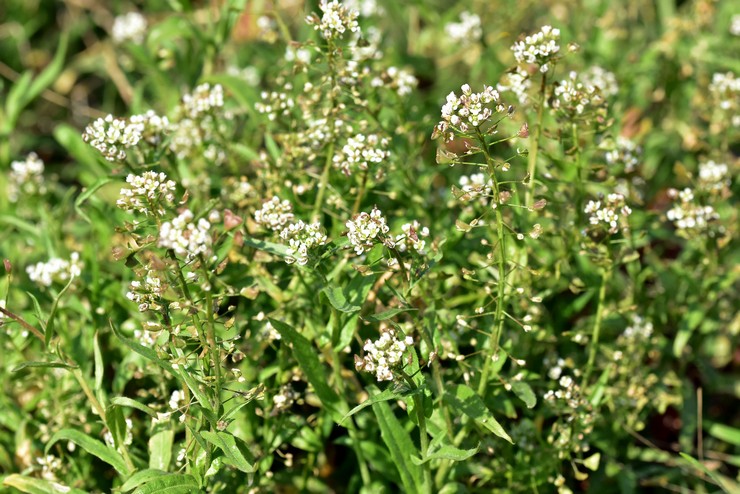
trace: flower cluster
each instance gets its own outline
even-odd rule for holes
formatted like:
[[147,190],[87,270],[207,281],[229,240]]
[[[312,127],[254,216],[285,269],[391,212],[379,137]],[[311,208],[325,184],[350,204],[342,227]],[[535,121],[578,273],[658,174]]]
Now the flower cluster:
[[468,176],[464,175],[459,178],[459,183],[462,193],[458,198],[460,201],[467,202],[479,197],[484,200],[487,197],[491,195],[493,186],[493,181],[487,178],[484,173],[476,173]]
[[592,111],[600,109],[605,103],[600,91],[596,86],[584,84],[579,78],[577,72],[571,71],[568,78],[561,81],[555,86],[552,107],[563,112],[571,118]]
[[370,163],[380,163],[389,157],[390,153],[387,149],[389,142],[387,138],[381,137],[375,134],[358,134],[348,138],[347,143],[342,147],[341,151],[334,156],[333,160],[334,166],[341,169],[346,175],[350,175],[354,169],[367,170]]
[[403,233],[396,236],[395,240],[395,244],[400,252],[414,251],[421,255],[425,254],[426,241],[422,237],[429,237],[429,229],[426,227],[422,227],[416,219],[413,222],[404,224],[401,228]]
[[281,412],[290,408],[300,396],[289,383],[285,385],[281,386],[279,391],[273,398],[274,412]]
[[329,40],[342,38],[346,31],[355,32],[359,32],[360,28],[357,20],[359,12],[345,7],[337,0],[321,0],[319,7],[323,13],[321,18],[314,13],[306,17],[307,24],[314,26],[314,29],[320,31],[323,38]]
[[137,124],[132,125],[125,120],[116,118],[110,115],[103,118],[96,119],[92,124],[87,126],[82,136],[84,141],[88,143],[102,153],[106,160],[111,161],[123,161],[126,157],[125,148],[135,146],[142,139],[141,126]]
[[133,188],[121,188],[120,193],[121,197],[117,200],[116,205],[127,212],[136,211],[146,215],[151,214],[161,216],[165,214],[165,210],[163,205],[171,205],[174,201],[174,192],[176,185],[174,181],[168,180],[166,175],[162,172],[158,173],[152,171],[148,171],[139,176],[132,174],[127,175],[126,182]]
[[270,200],[264,202],[262,208],[255,212],[254,218],[256,223],[264,227],[277,232],[281,231],[294,219],[292,204],[287,200],[280,200],[277,196],[273,196]]
[[585,86],[598,88],[603,97],[610,97],[616,95],[619,89],[615,74],[599,66],[591,66],[580,74],[580,79]]
[[142,44],[146,36],[147,28],[147,22],[144,16],[137,12],[130,12],[116,17],[112,27],[112,37],[114,42],[119,44],[128,41],[138,44]]
[[300,220],[287,226],[280,233],[281,239],[288,242],[289,247],[288,252],[289,257],[285,258],[288,264],[296,262],[300,265],[306,265],[308,262],[308,251],[312,248],[326,244],[328,240],[327,236],[322,232],[320,223],[307,224]]
[[163,137],[170,129],[170,123],[168,117],[158,115],[152,110],[148,110],[146,113],[130,117],[129,121],[130,125],[137,129],[141,135],[142,139],[148,143],[155,146],[161,143]]
[[198,255],[208,255],[211,250],[212,239],[209,232],[211,225],[205,218],[201,218],[196,222],[194,222],[194,215],[188,208],[176,218],[170,222],[163,223],[160,228],[159,246],[164,248],[173,249],[176,254],[191,259]]
[[560,38],[560,30],[545,24],[539,32],[528,36],[512,45],[511,49],[518,64],[534,64],[540,66],[540,72],[545,73],[549,70],[549,65],[554,59],[560,50],[559,42]]
[[722,189],[730,184],[729,171],[727,164],[715,163],[712,159],[706,162],[699,165],[699,187],[704,190],[709,191],[717,191]]
[[631,314],[632,323],[626,327],[620,337],[621,338],[627,340],[647,340],[653,335],[653,323],[636,314]]
[[[291,98],[287,92],[281,92],[271,91],[273,92],[262,91],[261,96],[263,101],[255,103],[255,109],[260,113],[267,114],[269,120],[274,121],[279,116],[288,116],[295,105],[295,101]],[[289,91],[292,89],[292,85],[287,83],[285,89]]]
[[43,174],[44,170],[44,162],[33,152],[27,155],[25,160],[11,162],[11,169],[8,175],[8,197],[11,202],[17,202],[22,194],[28,195],[41,194],[46,191]]
[[161,298],[167,287],[167,286],[158,275],[156,271],[149,269],[143,278],[143,281],[135,280],[130,283],[126,298],[138,304],[138,311],[143,312],[149,310],[158,311],[161,307],[159,304]]
[[473,93],[469,85],[465,84],[461,87],[462,95],[458,97],[453,91],[448,95],[441,111],[442,120],[436,126],[432,137],[437,138],[443,135],[446,141],[452,141],[455,131],[465,134],[489,121],[495,112],[507,115],[511,114],[514,109],[501,103],[499,93],[490,86],[484,86],[484,90],[479,93]]
[[221,85],[217,84],[212,87],[207,82],[196,87],[191,94],[184,95],[182,99],[181,106],[185,116],[192,119],[197,119],[217,108],[222,108],[224,104],[223,89]]
[[615,147],[604,155],[608,165],[623,166],[625,173],[632,173],[637,167],[641,156],[642,150],[634,141],[622,136],[618,136],[615,143]]
[[446,24],[445,31],[448,37],[454,42],[466,46],[477,42],[481,39],[482,35],[481,21],[480,17],[476,14],[464,11],[460,15],[460,22],[453,22]]
[[727,113],[730,117],[731,122],[734,127],[740,127],[740,78],[736,78],[731,71],[726,73],[717,73],[713,74],[712,81],[709,86],[709,91],[712,97],[721,110]]
[[399,96],[404,96],[410,94],[418,85],[418,80],[410,71],[391,66],[380,75],[373,78],[370,83],[372,87],[383,87],[395,90]]
[[608,228],[608,233],[613,234],[619,230],[620,216],[624,219],[632,213],[631,209],[625,203],[625,199],[623,195],[616,193],[608,195],[605,199],[594,201],[589,201],[584,210],[584,212],[590,215],[589,220],[590,224],[597,227],[601,225]]
[[385,219],[380,210],[374,207],[371,213],[362,212],[346,222],[346,226],[348,230],[347,236],[357,255],[361,255],[366,251],[373,247],[376,242],[381,241],[389,247],[393,247],[393,241],[389,238],[384,238],[389,230]]
[[713,207],[708,205],[704,206],[695,202],[695,197],[693,191],[689,188],[685,188],[680,191],[673,189],[669,189],[669,197],[678,200],[670,210],[666,214],[667,218],[672,222],[677,229],[679,234],[686,236],[690,236],[691,232],[705,230],[710,222],[719,218],[718,214]]
[[529,99],[529,91],[532,85],[532,81],[527,71],[517,66],[513,71],[506,74],[503,80],[508,83],[503,85],[500,81],[497,85],[497,91],[504,92],[510,91],[516,96],[518,101],[523,105],[527,103]]
[[403,356],[407,349],[413,345],[413,338],[407,336],[402,340],[397,337],[394,329],[390,328],[385,328],[381,333],[379,339],[374,342],[368,339],[365,343],[363,350],[367,353],[361,358],[355,354],[355,366],[358,371],[363,371],[371,373],[375,373],[376,378],[379,382],[393,380],[393,368],[399,366],[402,362]]
[[80,276],[83,265],[79,259],[79,253],[72,252],[68,261],[60,258],[52,258],[46,263],[40,262],[32,266],[27,266],[26,271],[30,280],[42,286],[51,286],[54,281],[63,282],[67,282],[71,278]]

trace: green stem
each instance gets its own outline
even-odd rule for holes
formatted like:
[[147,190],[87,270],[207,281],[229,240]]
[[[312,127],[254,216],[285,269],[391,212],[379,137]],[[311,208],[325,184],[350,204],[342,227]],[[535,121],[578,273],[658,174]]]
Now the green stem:
[[578,124],[575,122],[572,123],[572,134],[575,157],[576,171],[577,175],[576,180],[577,194],[576,201],[576,213],[579,219],[583,213],[584,186],[588,176],[584,176],[584,172],[585,168],[583,162],[580,150],[578,130]]
[[537,119],[532,134],[528,157],[528,171],[529,181],[528,186],[525,192],[525,206],[530,209],[533,203],[536,179],[536,168],[542,124],[544,113],[545,97],[547,74],[542,74],[539,97]]
[[[206,311],[208,324],[206,330],[206,338],[209,348],[215,380],[216,391],[214,398],[213,409],[218,417],[221,412],[221,388],[222,384],[220,351],[215,334],[215,322],[213,316],[213,302],[211,290],[205,290],[206,302]],[[199,258],[203,275],[210,285],[209,272],[206,266],[204,257],[201,255]]]
[[478,395],[484,396],[487,387],[490,371],[490,366],[498,351],[504,323],[503,307],[505,302],[506,290],[506,257],[507,253],[506,244],[505,226],[501,212],[500,191],[495,172],[495,163],[483,135],[478,129],[477,134],[488,168],[488,172],[493,184],[496,225],[497,242],[499,250],[498,257],[498,285],[495,316],[495,329],[492,338],[493,344],[488,346],[492,348],[490,355],[484,355],[485,359],[478,388]]
[[329,92],[330,107],[327,116],[327,120],[329,127],[329,143],[325,162],[320,181],[319,188],[313,210],[311,222],[315,222],[320,220],[321,211],[323,207],[325,192],[328,185],[330,170],[333,163],[335,136],[335,122],[334,113],[336,106],[335,96],[336,74],[336,69],[334,59],[334,47],[332,41],[328,40],[327,54],[328,58],[327,62],[328,66],[330,83]]
[[602,278],[598,296],[598,304],[589,351],[589,355],[583,379],[583,388],[587,385],[588,381],[593,369],[593,366],[598,349],[600,333],[603,318],[605,301],[606,289],[608,283],[611,277],[611,266],[605,268],[602,274]]
[[[427,432],[426,421],[423,402],[423,396],[416,392],[413,397],[415,410],[419,427],[420,445],[420,450],[421,456],[424,460],[428,456],[429,444],[429,437]],[[431,490],[432,484],[431,472],[429,466],[429,462],[424,463],[424,473],[425,485]],[[413,378],[402,372],[403,377],[412,389],[416,389],[417,385]]]
[[[354,417],[350,417],[347,423],[348,434],[352,443],[352,447],[357,457],[362,481],[365,486],[370,486],[372,481],[368,467],[361,448],[354,419]],[[345,396],[344,381],[341,375],[341,369],[342,369],[339,352],[335,349],[333,352],[332,367],[336,384],[341,396]],[[337,319],[337,325],[340,323]]]
[[360,188],[354,203],[352,211],[353,216],[359,213],[360,205],[361,207],[361,202],[365,193],[369,172],[367,168],[363,173]]

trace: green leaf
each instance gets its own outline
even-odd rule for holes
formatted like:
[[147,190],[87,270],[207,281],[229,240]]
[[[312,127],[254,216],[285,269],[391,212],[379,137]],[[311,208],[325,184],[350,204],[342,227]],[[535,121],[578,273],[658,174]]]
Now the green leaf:
[[15,488],[25,493],[32,494],[85,494],[85,491],[78,489],[69,487],[58,483],[36,478],[15,474],[10,474],[3,481],[3,485]]
[[167,471],[171,461],[174,436],[174,431],[167,429],[158,432],[152,435],[148,441],[149,457],[149,465],[150,469],[162,470]]
[[56,80],[64,67],[64,63],[68,45],[68,36],[62,33],[54,58],[38,76],[32,82],[25,96],[25,101],[24,106],[31,102],[36,98],[48,87]]
[[127,430],[125,419],[122,409],[119,407],[108,407],[106,410],[106,418],[105,423],[109,430],[113,438],[115,447],[120,448],[124,441],[126,436]]
[[740,446],[740,429],[734,428],[724,424],[718,423],[710,423],[708,429],[708,433],[712,436],[720,440],[736,446]]
[[340,401],[339,397],[329,385],[324,369],[317,355],[317,351],[310,342],[293,328],[284,322],[270,318],[269,320],[273,327],[278,330],[285,342],[292,344],[293,354],[305,374],[308,381],[313,387],[319,399],[322,403],[332,414],[335,421],[341,420],[340,409]]
[[129,471],[121,455],[100,441],[89,436],[79,431],[71,429],[62,429],[54,434],[50,439],[46,446],[45,451],[47,455],[53,445],[60,440],[65,440],[70,441],[81,447],[86,451],[102,460],[110,465],[123,475],[129,475]]
[[333,307],[341,312],[350,313],[356,312],[360,310],[361,306],[352,304],[348,301],[342,289],[335,285],[330,285],[321,290],[326,296],[328,300]]
[[24,101],[29,90],[32,80],[32,72],[26,71],[20,76],[9,90],[5,105],[6,120],[3,126],[4,133],[10,133],[13,129],[22,110],[25,105]]
[[166,472],[159,470],[149,469],[145,469],[136,472],[130,477],[126,481],[119,489],[124,492],[127,492],[134,489],[140,485],[167,474]]
[[537,398],[532,389],[526,382],[520,381],[516,381],[511,384],[512,390],[516,395],[519,398],[524,402],[527,407],[531,409],[535,406],[537,402]]
[[410,397],[423,391],[423,387],[417,387],[416,389],[410,390],[407,389],[406,392],[402,393],[392,388],[389,388],[369,398],[362,403],[356,406],[346,414],[344,416],[339,422],[340,426],[347,419],[358,412],[367,407],[380,402],[400,399]]
[[96,331],[93,338],[94,370],[95,384],[94,388],[96,392],[100,393],[102,389],[102,384],[104,376],[104,366],[101,352],[99,342],[99,333]]
[[682,452],[679,452],[679,455],[691,465],[691,466],[709,476],[713,481],[717,485],[725,492],[729,494],[731,491],[727,487],[720,477],[714,472],[710,470],[703,464],[691,456]]
[[204,409],[210,410],[210,404],[208,399],[201,389],[198,383],[188,371],[181,372],[179,368],[175,369],[170,363],[161,359],[157,356],[156,351],[148,347],[145,347],[136,342],[125,337],[115,325],[111,321],[110,325],[115,335],[129,348],[138,354],[153,362],[166,371],[184,381],[190,390]]
[[469,387],[465,385],[451,385],[444,395],[442,400],[459,413],[462,413],[475,420],[481,425],[497,436],[502,438],[513,444],[513,442],[509,435],[505,432],[502,426],[498,423],[479,396]]
[[243,241],[244,245],[247,245],[256,249],[281,257],[288,257],[288,247],[284,245],[256,239],[248,237],[244,237]]
[[75,365],[71,365],[63,362],[49,362],[32,361],[28,362],[25,362],[19,365],[12,369],[12,373],[18,372],[27,368],[53,368],[74,369],[79,368]]
[[392,318],[401,313],[412,311],[416,311],[416,308],[393,308],[379,313],[364,317],[365,320],[372,322],[379,322],[387,320]]
[[[251,473],[255,471],[254,459],[248,451],[245,444],[241,449],[237,443],[237,438],[231,434],[226,432],[219,432],[205,431],[200,433],[203,438],[223,451],[227,459],[226,463],[230,464],[245,473]],[[245,456],[243,450],[247,451],[251,458],[252,464]]]
[[146,405],[140,403],[130,398],[126,397],[115,397],[110,400],[111,406],[128,407],[136,409],[145,413],[154,418],[156,418],[157,414],[153,409]]
[[195,479],[192,475],[180,474],[168,474],[159,476],[148,482],[134,491],[134,494],[191,494],[195,492],[201,492]]
[[113,181],[113,179],[109,177],[104,177],[95,181],[95,183],[83,191],[75,200],[74,205],[75,210],[79,216],[88,223],[92,224],[91,219],[85,214],[81,208],[82,204],[95,194],[100,188]]
[[69,281],[54,300],[48,319],[45,325],[45,345],[48,347],[54,332],[54,319],[61,299],[73,282],[75,277],[71,275]]
[[412,462],[417,465],[421,465],[431,460],[438,459],[445,459],[455,461],[464,461],[475,455],[479,451],[480,445],[472,449],[460,449],[450,445],[442,445],[439,449],[432,453],[428,454],[426,458],[422,459],[415,456],[410,457]]
[[404,492],[411,493],[417,493],[428,492],[431,486],[425,486],[424,477],[422,469],[411,461],[411,457],[418,456],[419,452],[414,445],[408,433],[395,416],[387,402],[379,402],[371,405],[376,416],[381,432],[381,437],[388,448],[392,459],[396,466],[404,488]]

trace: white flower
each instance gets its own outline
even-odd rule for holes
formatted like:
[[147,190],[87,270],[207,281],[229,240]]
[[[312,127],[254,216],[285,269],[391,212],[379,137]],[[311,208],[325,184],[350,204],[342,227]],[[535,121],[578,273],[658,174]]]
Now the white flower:
[[605,158],[608,164],[613,165],[623,165],[625,173],[632,173],[637,167],[641,156],[642,150],[638,145],[626,137],[618,136],[615,144],[615,148],[605,154]]
[[481,18],[476,14],[465,11],[460,13],[460,22],[452,22],[445,25],[445,32],[454,43],[459,43],[463,46],[467,46],[480,40],[482,36]]
[[318,246],[327,244],[327,237],[321,230],[321,226],[319,223],[307,224],[300,220],[295,223],[289,225],[280,232],[280,237],[289,244],[288,253],[289,257],[286,257],[286,263],[291,264],[296,261],[299,265],[307,265],[309,257],[308,251]]
[[611,72],[599,66],[591,66],[580,75],[580,79],[586,87],[594,87],[598,88],[604,97],[608,97],[616,95],[619,89],[616,79],[616,76]]
[[153,214],[160,216],[165,215],[165,209],[161,206],[166,205],[172,205],[174,201],[174,192],[176,185],[174,181],[168,180],[166,175],[162,172],[158,173],[152,171],[148,171],[139,176],[132,174],[127,175],[126,181],[133,188],[122,188],[120,192],[121,197],[117,200],[116,205],[126,211],[137,211],[146,215]]
[[182,99],[181,106],[186,116],[192,119],[196,119],[218,108],[224,107],[223,89],[221,85],[217,84],[212,87],[207,82],[196,87],[191,94],[184,95]]
[[396,334],[394,329],[386,329],[381,332],[380,336],[377,341],[366,340],[365,344],[363,348],[365,355],[361,358],[355,355],[355,366],[357,370],[376,374],[376,378],[379,382],[393,380],[393,369],[401,364],[406,350],[413,345],[413,338],[407,336],[402,340],[397,338]]
[[44,164],[34,152],[28,154],[25,160],[21,161],[13,161],[11,164],[11,169],[8,175],[8,199],[12,202],[17,202],[22,194],[26,195],[43,194],[46,190],[43,174],[44,170]]
[[95,120],[92,124],[87,126],[82,136],[84,141],[88,143],[102,153],[106,160],[111,161],[123,161],[126,157],[125,148],[136,146],[142,137],[141,130],[141,125],[135,123],[132,125],[122,119],[115,118],[111,115],[107,115],[106,117]]
[[509,115],[514,110],[501,103],[499,93],[490,86],[485,86],[481,93],[473,93],[469,85],[465,83],[461,88],[462,93],[459,97],[453,92],[449,93],[441,110],[442,119],[435,128],[433,138],[444,136],[445,140],[449,141],[453,139],[455,131],[465,134],[491,120],[494,113]]
[[565,112],[570,115],[580,115],[587,111],[594,111],[606,103],[601,95],[599,88],[591,85],[587,85],[580,81],[577,72],[571,71],[568,78],[559,82],[554,89],[554,97],[552,103],[552,107]]
[[147,28],[147,22],[144,16],[136,12],[130,12],[116,17],[112,29],[112,37],[115,43],[122,43],[126,41],[131,41],[137,44],[142,44],[146,36]]
[[540,70],[543,74],[549,70],[549,63],[553,60],[560,50],[559,42],[560,38],[560,30],[545,24],[539,32],[526,37],[522,40],[515,43],[511,48],[513,52],[515,59],[518,64],[535,64],[540,66]]
[[355,10],[349,9],[336,0],[321,0],[319,7],[323,13],[321,19],[315,13],[307,17],[306,21],[309,25],[313,25],[315,30],[320,31],[323,38],[328,40],[342,38],[347,31],[354,32],[359,32],[360,28],[357,19],[360,13]]
[[334,156],[333,161],[335,167],[341,168],[346,175],[350,175],[354,169],[367,170],[370,163],[381,163],[391,155],[387,149],[389,142],[388,138],[381,137],[375,134],[358,134],[348,138],[347,143],[342,147],[341,151]]
[[723,189],[725,186],[730,184],[728,165],[715,163],[712,159],[699,165],[699,184],[702,189],[709,191],[715,191]]
[[166,116],[159,116],[152,110],[148,110],[145,114],[131,116],[129,120],[129,125],[134,126],[139,132],[144,140],[150,144],[157,145],[162,141],[163,137],[170,129],[170,122]]
[[630,215],[632,211],[625,203],[625,199],[623,195],[615,193],[608,195],[605,199],[597,201],[589,201],[584,210],[585,213],[589,214],[589,221],[591,225],[596,226],[602,225],[609,228],[606,230],[611,234],[615,233],[619,230],[620,222],[620,214],[623,219]]
[[176,218],[170,222],[166,222],[161,225],[159,240],[159,246],[171,249],[178,255],[191,259],[198,255],[208,255],[211,251],[212,238],[209,232],[211,225],[206,219],[202,218],[195,222],[193,213],[189,210],[185,210]]
[[413,222],[404,224],[401,228],[403,233],[396,236],[395,243],[400,252],[405,252],[408,250],[413,250],[422,255],[426,254],[425,250],[426,242],[423,237],[429,237],[429,229],[426,227],[422,227],[418,221],[414,220]]
[[256,223],[274,231],[280,232],[293,220],[294,216],[292,212],[292,206],[290,202],[286,200],[280,200],[276,195],[269,200],[264,202],[262,208],[255,212],[254,218]]
[[706,230],[710,222],[719,218],[719,216],[712,206],[697,204],[692,189],[686,188],[681,191],[677,191],[674,189],[669,190],[669,196],[679,200],[666,214],[668,220],[672,221],[679,234],[686,237],[690,237],[692,232],[697,231]]
[[66,260],[58,258],[52,258],[46,263],[40,262],[35,265],[26,267],[26,271],[30,279],[34,282],[42,286],[51,286],[54,281],[62,282],[66,283],[70,278],[80,276],[83,265],[79,259],[79,253],[75,252],[70,254],[70,259]]
[[346,222],[346,226],[348,230],[347,236],[357,255],[361,255],[379,241],[381,241],[389,247],[393,247],[393,241],[389,238],[382,238],[389,230],[385,219],[380,211],[375,206],[370,214],[363,212]]
[[503,92],[509,91],[515,94],[518,100],[522,105],[526,104],[529,99],[529,89],[531,88],[532,84],[529,74],[525,70],[518,68],[512,72],[505,74],[504,80],[509,83],[507,84],[498,83],[497,86],[498,91]]

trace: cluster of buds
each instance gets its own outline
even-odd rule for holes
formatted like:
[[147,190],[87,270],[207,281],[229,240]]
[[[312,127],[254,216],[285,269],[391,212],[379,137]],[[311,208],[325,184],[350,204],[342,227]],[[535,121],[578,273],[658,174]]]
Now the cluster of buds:
[[670,189],[668,192],[669,197],[678,200],[670,210],[666,213],[667,218],[673,223],[681,236],[690,237],[692,232],[706,230],[710,222],[719,219],[719,215],[716,212],[713,207],[708,205],[704,206],[695,202],[695,197],[693,192],[689,187],[682,190]]
[[459,97],[452,91],[447,97],[446,101],[441,110],[442,119],[435,128],[432,136],[433,140],[442,136],[449,142],[453,139],[455,133],[466,135],[473,130],[490,121],[495,112],[503,116],[510,116],[513,112],[513,107],[508,107],[500,102],[500,94],[490,86],[484,86],[484,90],[479,93],[473,93],[469,85],[465,84],[461,87],[462,93]]
[[197,119],[203,115],[211,112],[217,108],[222,108],[224,104],[223,89],[221,85],[217,84],[212,87],[207,82],[196,87],[191,94],[185,94],[182,99],[181,105],[181,109],[188,118]]
[[568,78],[561,81],[555,86],[552,107],[557,110],[565,114],[567,118],[574,118],[585,113],[590,113],[604,108],[605,102],[598,87],[581,82],[578,75],[575,71],[571,71]]
[[148,110],[146,113],[130,117],[129,121],[130,125],[135,126],[140,133],[143,140],[152,145],[155,146],[161,143],[165,134],[170,130],[170,124],[169,119],[165,116],[161,116],[157,114],[152,110]]
[[643,150],[633,141],[623,136],[618,136],[614,148],[605,154],[605,159],[609,165],[624,166],[624,173],[632,173],[637,167]]
[[178,255],[190,260],[199,255],[208,255],[211,251],[212,240],[210,232],[211,225],[209,221],[202,217],[195,223],[193,214],[188,208],[176,218],[170,222],[163,223],[160,228],[159,246],[173,250]]
[[539,32],[528,36],[512,45],[511,49],[518,64],[533,64],[540,67],[540,72],[545,73],[549,70],[549,65],[555,58],[560,50],[560,30],[545,24]]
[[379,339],[374,342],[368,339],[365,343],[363,350],[367,353],[361,358],[355,354],[355,366],[358,371],[363,371],[375,374],[376,378],[379,382],[394,380],[393,369],[401,365],[403,360],[403,356],[407,349],[413,345],[413,338],[407,336],[403,339],[399,339],[396,334],[394,329],[390,328],[386,328],[382,330]]
[[[624,220],[631,214],[632,210],[625,203],[625,199],[623,195],[616,193],[608,195],[605,199],[594,201],[589,201],[584,210],[585,213],[589,214],[589,223],[596,228],[603,227],[611,234],[617,233],[620,227],[620,217]],[[626,223],[623,227],[627,227]]]
[[426,227],[422,227],[416,219],[413,222],[404,224],[401,228],[403,233],[396,236],[395,240],[395,244],[400,252],[404,252],[412,250],[423,256],[425,253],[426,242],[423,237],[429,237],[429,229]]
[[149,310],[158,311],[161,307],[159,303],[163,294],[166,290],[167,286],[157,274],[154,270],[148,269],[142,281],[136,280],[132,281],[129,286],[129,290],[125,296],[130,300],[138,304],[138,311],[143,312]]
[[315,12],[306,17],[306,23],[321,33],[322,37],[327,40],[341,39],[347,31],[358,33],[360,32],[360,27],[357,19],[360,13],[355,10],[346,8],[342,3],[337,0],[321,0],[319,7],[323,13],[321,19]]
[[270,230],[278,232],[282,231],[294,218],[292,204],[287,200],[280,200],[277,196],[273,196],[270,200],[264,202],[262,208],[255,212],[254,218],[256,223]]
[[387,246],[392,248],[394,245],[392,238],[386,236],[389,230],[385,219],[380,210],[374,207],[371,213],[362,212],[346,222],[346,226],[348,230],[347,236],[357,255],[361,255],[366,251],[373,247],[379,241]]
[[27,195],[42,194],[46,191],[43,174],[44,170],[44,162],[33,152],[28,154],[25,160],[11,162],[11,169],[8,175],[8,197],[11,202],[17,202],[21,194]]
[[279,392],[273,397],[274,412],[278,413],[286,410],[290,408],[300,396],[300,394],[294,390],[290,384],[281,385]]
[[120,208],[126,211],[136,211],[146,215],[151,214],[159,216],[163,216],[167,210],[162,206],[171,205],[174,201],[174,192],[176,185],[174,181],[168,180],[166,175],[162,172],[158,173],[152,171],[148,171],[139,176],[132,174],[127,175],[126,182],[133,188],[122,188],[120,192],[121,197],[117,200],[116,205]]
[[[264,91],[261,94],[262,101],[255,103],[255,109],[260,113],[267,114],[269,121],[273,121],[279,116],[289,116],[291,111],[295,106],[295,102],[291,96],[286,92],[280,92],[274,91],[270,92]],[[285,89],[288,90],[292,89],[292,85],[287,83]]]
[[381,137],[375,134],[358,134],[348,138],[347,143],[342,147],[341,152],[335,155],[333,159],[334,166],[340,168],[345,174],[349,176],[353,169],[367,170],[370,163],[380,163],[389,157],[390,153],[387,149],[389,142],[387,138]]
[[58,258],[52,258],[47,262],[40,262],[32,266],[27,266],[26,271],[31,281],[43,286],[51,286],[54,281],[65,283],[71,278],[80,276],[83,265],[80,261],[78,252],[72,252],[69,260]]
[[96,119],[92,124],[87,126],[82,136],[83,140],[102,153],[106,160],[111,161],[123,161],[126,157],[125,149],[136,145],[142,139],[141,129],[140,125],[136,124],[132,125],[125,120],[114,118],[111,114],[103,118]]
[[326,235],[322,231],[320,223],[307,224],[300,220],[287,226],[280,233],[281,239],[288,242],[288,257],[286,257],[286,263],[291,264],[296,262],[300,265],[307,265],[309,258],[309,250],[327,243],[328,239]]

